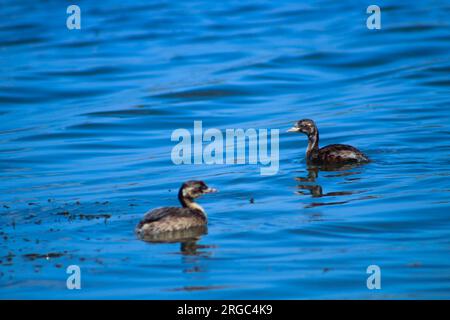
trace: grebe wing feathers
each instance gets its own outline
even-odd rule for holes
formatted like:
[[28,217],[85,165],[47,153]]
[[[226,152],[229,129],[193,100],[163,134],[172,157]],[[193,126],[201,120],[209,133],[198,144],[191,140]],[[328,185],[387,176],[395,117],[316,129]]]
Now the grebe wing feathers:
[[347,161],[369,161],[368,157],[356,148],[352,146],[343,144],[333,144],[319,149],[319,158],[323,161],[338,161],[342,160]]
[[160,207],[162,208],[158,208],[151,210],[147,212],[142,220],[142,222],[146,223],[158,221],[168,216],[176,215],[178,216],[187,215],[190,210],[185,208],[175,207]]

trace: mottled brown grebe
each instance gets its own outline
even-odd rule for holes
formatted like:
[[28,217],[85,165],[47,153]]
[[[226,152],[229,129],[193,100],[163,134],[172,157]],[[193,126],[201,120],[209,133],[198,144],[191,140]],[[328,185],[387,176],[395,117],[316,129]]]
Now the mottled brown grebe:
[[317,164],[334,164],[357,163],[370,162],[369,158],[359,150],[349,145],[337,144],[333,144],[319,149],[319,132],[313,120],[308,119],[304,119],[297,122],[288,132],[301,132],[307,135],[308,139],[308,145],[306,153],[306,158],[308,163]]
[[183,184],[179,190],[178,197],[182,207],[165,207],[159,208],[149,211],[139,223],[136,228],[136,233],[141,236],[152,235],[168,232],[175,232],[203,226],[207,225],[207,216],[203,208],[193,200],[207,193],[217,192],[217,190],[209,187],[202,181],[188,181]]

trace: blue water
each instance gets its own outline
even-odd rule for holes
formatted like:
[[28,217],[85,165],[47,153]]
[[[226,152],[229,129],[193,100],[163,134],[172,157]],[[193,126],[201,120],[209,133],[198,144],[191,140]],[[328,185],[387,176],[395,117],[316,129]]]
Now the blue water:
[[[450,4],[446,1],[380,1],[382,30],[367,30],[366,23],[368,1],[187,1],[77,1],[82,13],[81,30],[66,29],[66,1],[2,1],[0,11],[0,298],[41,298],[224,299],[228,298],[357,299],[450,298],[450,23]],[[195,120],[203,121],[204,128],[255,128],[280,129],[280,169],[275,176],[261,176],[258,165],[173,165],[170,155],[175,144],[169,137],[176,128],[192,129]],[[209,216],[208,233],[188,250],[176,243],[152,244],[137,239],[132,229],[149,208],[177,205],[176,192],[182,181],[200,178],[221,192],[200,199]],[[321,144],[344,143],[358,147],[372,158],[371,164],[339,171],[316,171],[305,163],[306,136],[284,132],[298,119],[313,118],[320,128]],[[81,290],[66,289],[66,267],[77,264],[81,269]],[[368,265],[381,267],[381,290],[369,290],[366,285]]]

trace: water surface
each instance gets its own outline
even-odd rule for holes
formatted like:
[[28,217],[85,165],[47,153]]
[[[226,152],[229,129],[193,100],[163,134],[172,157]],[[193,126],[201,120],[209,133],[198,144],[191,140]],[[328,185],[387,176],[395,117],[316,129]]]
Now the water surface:
[[[308,299],[450,298],[450,114],[449,5],[447,1],[382,1],[382,30],[367,30],[366,23],[368,2],[334,1],[261,1],[216,3],[209,1],[78,1],[82,11],[82,30],[66,29],[66,5],[60,1],[2,1],[0,15],[0,298],[45,298],[220,299],[233,298]],[[275,176],[261,176],[258,165],[173,165],[170,156],[174,143],[169,140],[173,130],[180,128],[192,129],[194,120],[202,120],[204,128],[257,128],[280,129],[280,170]],[[200,200],[209,215],[208,232],[195,244],[181,245],[177,243],[151,244],[136,239],[133,228],[148,208],[177,205],[176,194],[182,181],[200,178],[221,191]],[[337,171],[318,170],[305,164],[306,137],[285,132],[296,119],[314,118],[321,132],[321,144],[344,143],[357,146],[374,160],[368,165]],[[82,271],[82,290],[66,290],[66,267],[79,264]],[[382,290],[368,290],[366,268],[374,263],[382,269]]]

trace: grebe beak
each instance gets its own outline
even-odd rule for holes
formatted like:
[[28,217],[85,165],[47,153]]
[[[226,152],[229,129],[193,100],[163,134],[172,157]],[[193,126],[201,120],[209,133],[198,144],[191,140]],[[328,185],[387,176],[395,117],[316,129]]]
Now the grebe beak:
[[214,188],[209,188],[209,187],[202,192],[204,193],[213,193],[218,192],[218,190]]
[[301,130],[297,127],[295,126],[291,128],[286,131],[287,132],[297,132]]

